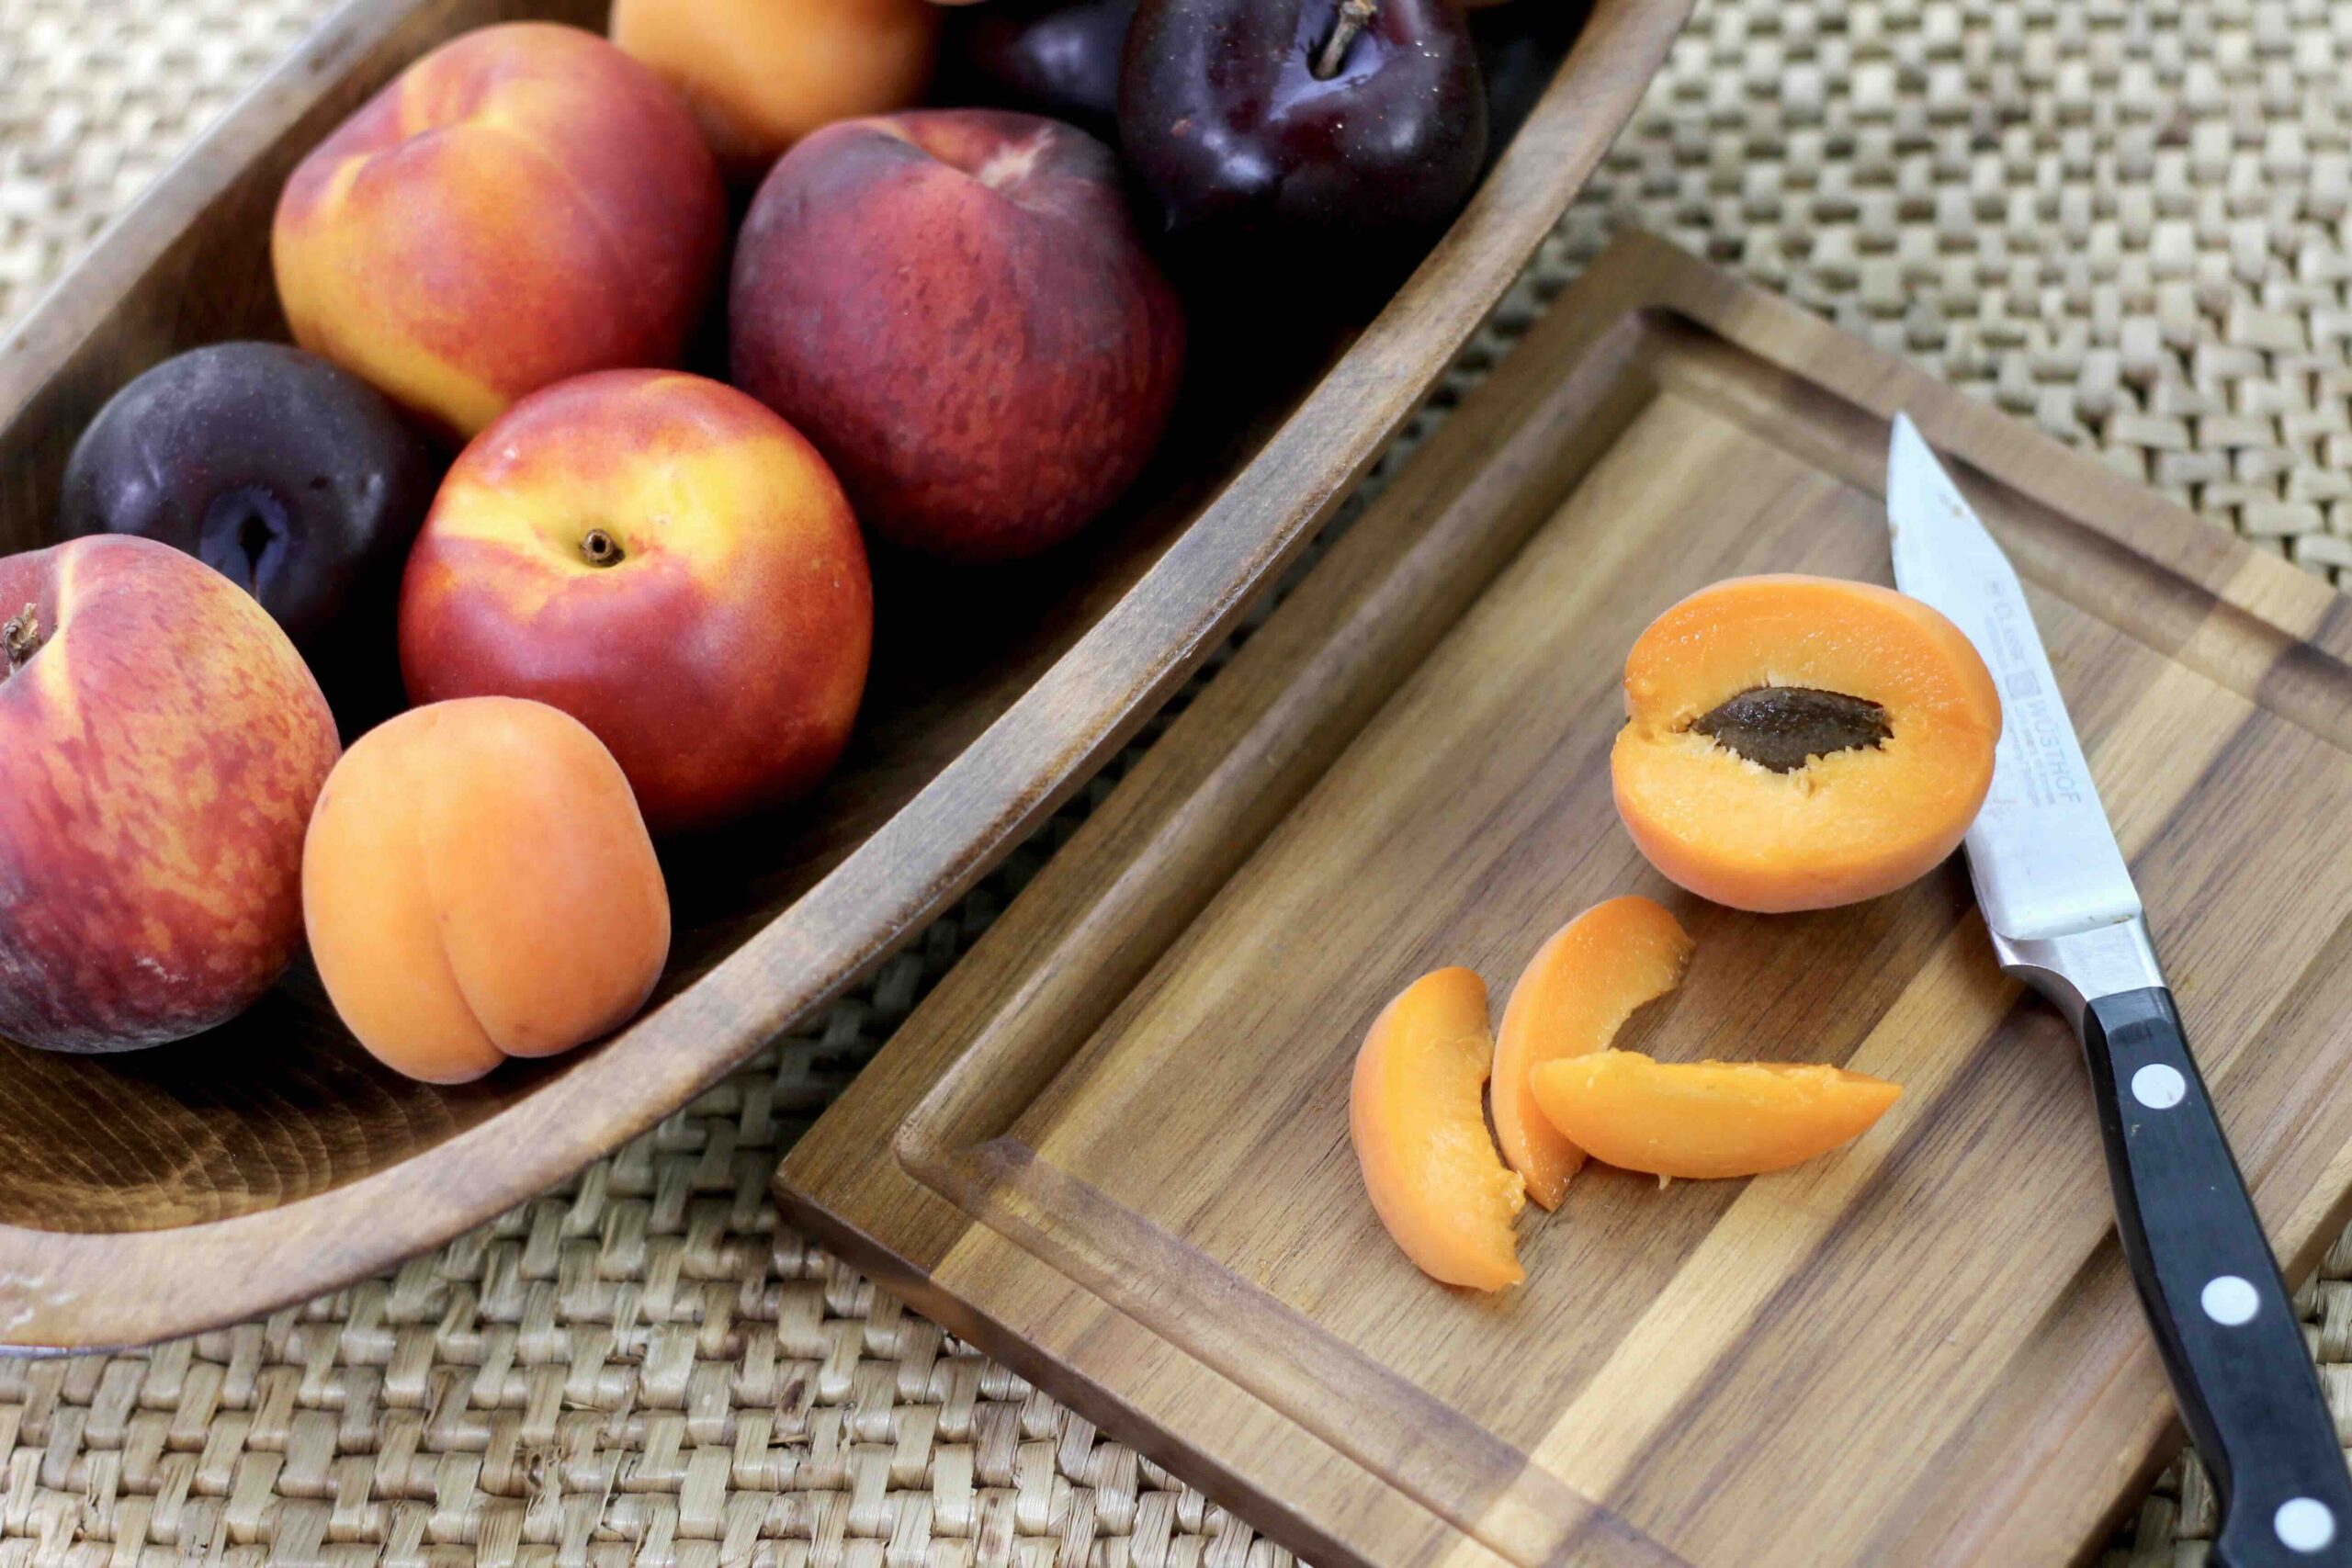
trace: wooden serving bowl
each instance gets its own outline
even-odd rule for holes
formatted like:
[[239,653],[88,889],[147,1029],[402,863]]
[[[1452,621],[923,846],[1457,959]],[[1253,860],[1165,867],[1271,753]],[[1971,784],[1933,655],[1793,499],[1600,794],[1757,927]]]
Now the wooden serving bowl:
[[[377,1066],[343,1031],[311,976],[300,969],[248,1016],[198,1041],[111,1059],[52,1055],[0,1042],[0,1343],[28,1348],[139,1343],[241,1319],[348,1282],[484,1222],[650,1126],[774,1037],[823,1008],[972,885],[1150,715],[1312,535],[1445,369],[1589,175],[1684,22],[1691,0],[1596,0],[1552,81],[1463,214],[1368,328],[1272,377],[1257,355],[1205,354],[1167,447],[1128,503],[1045,561],[950,579],[900,567],[878,579],[877,661],[853,753],[821,795],[789,815],[668,853],[679,936],[655,1006],[613,1040],[548,1064],[512,1063],[479,1084],[451,1089],[411,1082]],[[65,457],[87,419],[121,383],[168,355],[228,337],[284,337],[266,252],[270,216],[286,173],[323,134],[405,64],[455,32],[528,17],[601,27],[602,0],[350,0],[130,210],[0,346],[0,549],[44,545]]]

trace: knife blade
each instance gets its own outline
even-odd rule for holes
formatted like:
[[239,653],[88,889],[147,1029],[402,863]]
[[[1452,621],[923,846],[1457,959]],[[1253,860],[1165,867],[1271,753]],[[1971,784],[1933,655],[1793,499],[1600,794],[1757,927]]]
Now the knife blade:
[[1964,840],[1972,881],[2001,967],[2056,1004],[2083,1040],[2124,1249],[2184,1421],[2213,1479],[2222,1509],[2212,1561],[2231,1568],[2352,1562],[2352,1483],[2285,1284],[2188,1043],[2147,930],[2143,905],[2108,818],[2017,572],[1907,415],[1896,415],[1890,442],[1886,499],[1896,586],[1952,619],[1984,658],[2001,697],[2005,720],[1988,798]]
[[1936,460],[1908,416],[1897,416],[1890,450],[1887,502],[1895,577],[1902,591],[1934,606],[1959,626],[1984,659],[2002,699],[2004,723],[1992,791],[1966,840],[1973,880],[1987,922],[2013,940],[2054,937],[2139,917],[2143,908],[2102,807],[2016,571]]

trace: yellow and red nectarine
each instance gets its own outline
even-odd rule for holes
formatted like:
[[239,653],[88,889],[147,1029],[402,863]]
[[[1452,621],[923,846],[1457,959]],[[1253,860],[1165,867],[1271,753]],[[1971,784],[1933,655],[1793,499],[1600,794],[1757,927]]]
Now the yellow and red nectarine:
[[725,239],[725,197],[711,152],[676,95],[646,68],[593,32],[551,24],[513,23],[465,33],[421,58],[320,143],[292,172],[276,211],[271,250],[280,299],[297,343],[358,374],[446,433],[469,436],[527,392],[567,377],[604,367],[673,366],[706,301]]
[[526,398],[469,446],[451,468],[410,557],[399,609],[401,661],[413,701],[498,694],[542,700],[581,719],[615,754],[657,832],[704,827],[805,795],[839,759],[859,705],[872,642],[873,594],[858,525],[828,465],[788,423],[741,391],[680,372],[613,371],[575,378]]
[[102,534],[0,559],[1,754],[8,765],[0,813],[0,1033],[27,1044],[70,1052],[113,1052],[176,1040],[225,1021],[254,1002],[291,961],[301,942],[300,870],[303,830],[339,748],[334,720],[316,682],[283,631],[254,598],[197,558],[143,536]]

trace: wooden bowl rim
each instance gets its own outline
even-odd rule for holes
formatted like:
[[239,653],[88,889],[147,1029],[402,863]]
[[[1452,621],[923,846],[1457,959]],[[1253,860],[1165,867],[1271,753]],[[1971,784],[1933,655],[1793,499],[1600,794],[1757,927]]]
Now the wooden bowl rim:
[[[137,1344],[233,1323],[339,1288],[492,1220],[673,1114],[762,1046],[838,998],[979,879],[1114,751],[1225,637],[1259,592],[1306,543],[1409,417],[1536,250],[1633,112],[1695,0],[1599,0],[1544,96],[1456,221],[1386,307],[1267,443],[1125,595],[992,725],[820,882],[710,971],[567,1071],[488,1120],[377,1172],[269,1210],[171,1229],[78,1233],[0,1225],[0,1341],[21,1350],[82,1349]],[[0,345],[0,400],[16,406],[83,344],[235,168],[290,126],[345,63],[373,49],[415,15],[414,0],[353,0],[325,21],[125,212]]]

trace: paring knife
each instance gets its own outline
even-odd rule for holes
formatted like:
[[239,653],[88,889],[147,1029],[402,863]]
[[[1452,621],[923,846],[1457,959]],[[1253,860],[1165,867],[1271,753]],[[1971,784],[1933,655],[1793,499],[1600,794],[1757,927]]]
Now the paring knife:
[[2104,812],[2016,572],[1905,414],[1896,416],[1890,450],[1887,500],[1895,581],[1902,591],[1940,610],[1969,637],[1989,665],[2003,704],[2004,723],[1989,798],[1964,840],[1974,889],[2001,966],[2054,1004],[2073,1022],[2086,1047],[2124,1249],[2186,1425],[2215,1483],[2222,1509],[2212,1561],[2234,1568],[2352,1562],[2352,1482],[2278,1268],[2193,1058],[2150,940],[2142,904]]

